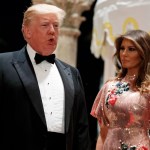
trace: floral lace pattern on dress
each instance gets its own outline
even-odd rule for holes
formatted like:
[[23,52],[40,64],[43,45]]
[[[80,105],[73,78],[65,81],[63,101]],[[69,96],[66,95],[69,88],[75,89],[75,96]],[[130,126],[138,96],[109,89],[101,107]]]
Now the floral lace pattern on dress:
[[106,100],[107,109],[109,105],[113,105],[112,106],[114,105],[116,101],[118,96],[122,94],[124,92],[129,90],[129,83],[124,82],[120,82],[118,81],[114,87],[113,89],[109,90],[108,91],[108,95],[106,99]]
[[108,126],[108,129],[107,138],[103,146],[103,150],[150,150],[150,95],[142,95],[137,91],[132,90],[131,87],[132,83],[130,82],[126,82],[126,80],[123,80],[119,81],[110,81],[106,82],[99,92],[96,97],[93,106],[92,105],[91,115],[97,118],[100,124],[101,125],[99,126],[104,125]]

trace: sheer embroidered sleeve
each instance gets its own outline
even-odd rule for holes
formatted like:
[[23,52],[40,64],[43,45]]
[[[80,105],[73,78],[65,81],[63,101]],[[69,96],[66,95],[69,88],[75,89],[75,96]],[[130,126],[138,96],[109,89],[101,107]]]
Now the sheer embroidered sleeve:
[[99,123],[101,124],[103,120],[104,125],[106,120],[107,119],[104,112],[104,106],[105,102],[106,92],[108,82],[106,83],[105,83],[98,93],[95,99],[92,107],[91,112],[90,114],[94,117],[98,119]]

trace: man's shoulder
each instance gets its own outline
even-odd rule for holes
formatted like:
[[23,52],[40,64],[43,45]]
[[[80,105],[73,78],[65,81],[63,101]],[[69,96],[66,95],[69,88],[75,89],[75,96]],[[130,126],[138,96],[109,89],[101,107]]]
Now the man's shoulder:
[[23,48],[15,50],[8,51],[0,53],[0,56],[12,55],[13,54],[18,53],[26,48],[24,46]]
[[69,68],[75,70],[73,69],[77,70],[77,68],[61,60],[57,58],[56,57],[56,62],[68,68],[69,66]]
[[6,52],[0,53],[0,61],[5,61],[6,60],[7,61],[14,57],[14,56],[18,56],[19,53],[25,49],[24,47],[22,48],[17,50]]

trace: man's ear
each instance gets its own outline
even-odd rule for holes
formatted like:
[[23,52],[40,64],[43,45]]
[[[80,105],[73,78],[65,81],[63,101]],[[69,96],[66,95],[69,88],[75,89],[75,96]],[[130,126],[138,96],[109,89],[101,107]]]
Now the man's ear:
[[27,26],[23,26],[23,28],[22,29],[24,34],[26,38],[30,38],[31,36],[31,31],[29,27]]

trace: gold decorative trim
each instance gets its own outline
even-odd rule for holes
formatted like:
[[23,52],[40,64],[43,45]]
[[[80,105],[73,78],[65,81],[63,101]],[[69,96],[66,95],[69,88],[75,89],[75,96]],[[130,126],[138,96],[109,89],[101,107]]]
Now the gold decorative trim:
[[138,23],[135,18],[131,17],[129,17],[126,19],[125,20],[122,27],[123,33],[124,33],[128,30],[126,29],[130,29],[126,26],[131,25],[132,25],[133,28],[131,29],[139,29],[139,27]]

